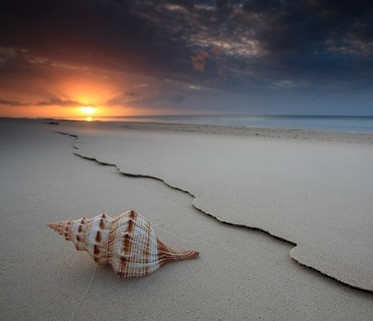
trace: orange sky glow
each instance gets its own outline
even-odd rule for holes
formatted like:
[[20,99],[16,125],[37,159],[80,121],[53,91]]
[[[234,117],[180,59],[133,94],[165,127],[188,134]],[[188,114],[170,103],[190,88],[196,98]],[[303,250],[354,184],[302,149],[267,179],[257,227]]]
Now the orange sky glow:
[[[141,112],[137,113],[135,109],[130,107],[126,108],[120,107],[120,108],[112,106],[110,107],[103,106],[96,103],[91,104],[87,105],[86,104],[70,106],[23,106],[19,106],[7,108],[2,108],[0,115],[2,117],[15,117],[38,118],[55,118],[78,119],[84,119],[89,116],[95,118],[115,116],[133,116],[142,114]],[[95,112],[91,114],[84,111],[87,106],[94,106]]]
[[[25,89],[22,93],[21,100],[24,104],[4,106],[0,107],[0,117],[16,117],[39,118],[58,118],[92,120],[114,116],[133,116],[154,113],[154,111],[140,106],[122,105],[108,104],[107,102],[112,98],[118,96],[126,87],[126,83],[97,74],[96,76],[87,77],[87,75],[79,76],[71,75],[63,77],[59,77],[55,76],[50,79],[43,81],[36,81],[25,80]],[[39,89],[44,92],[51,93],[51,97],[58,97],[58,103],[53,104],[53,98],[49,105],[36,93]],[[15,96],[20,101],[20,92],[15,93],[5,88],[3,96],[7,98],[9,101],[13,101]],[[37,88],[33,93],[33,85]],[[48,101],[48,97],[44,100]]]
[[[115,117],[126,117],[133,116],[189,114],[201,113],[201,106],[205,107],[210,105],[210,113],[217,101],[222,104],[222,96],[213,90],[185,80],[178,80],[144,72],[132,72],[125,69],[116,68],[104,68],[88,65],[71,64],[21,52],[17,54],[25,61],[23,67],[29,72],[17,73],[10,70],[5,78],[0,79],[0,117],[48,118],[86,120],[111,120]],[[87,112],[86,107],[92,107],[95,112]],[[208,95],[200,99],[203,93]]]

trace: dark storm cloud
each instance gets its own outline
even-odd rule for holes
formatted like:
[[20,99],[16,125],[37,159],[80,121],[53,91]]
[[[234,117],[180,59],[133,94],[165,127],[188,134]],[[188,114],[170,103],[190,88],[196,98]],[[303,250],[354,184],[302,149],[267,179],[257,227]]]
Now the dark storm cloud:
[[[3,1],[0,7],[0,46],[9,49],[0,50],[0,73],[11,63],[28,54],[27,63],[41,65],[54,60],[58,66],[75,69],[92,66],[113,70],[144,74],[161,79],[168,78],[204,87],[210,87],[249,94],[259,88],[266,88],[269,95],[280,90],[302,93],[315,89],[322,93],[347,89],[356,92],[372,89],[373,73],[373,3],[365,1],[277,0],[145,0],[107,0],[67,1]],[[120,95],[108,103],[116,103],[143,99],[134,95]],[[183,100],[177,91],[169,102],[177,103]],[[24,49],[23,55],[17,53]]]
[[256,34],[265,47],[274,53],[287,53],[291,52],[298,53],[312,53],[315,51],[321,51],[328,50],[328,42],[331,41],[336,44],[336,48],[342,51],[349,48],[359,54],[373,54],[373,50],[365,51],[361,48],[355,47],[351,42],[355,40],[369,45],[372,41],[373,31],[371,20],[371,16],[373,12],[373,4],[366,1],[356,1],[334,0],[328,1],[312,0],[290,1],[269,0],[269,1],[248,0],[244,2],[242,9],[249,15],[256,17]]
[[[153,21],[134,13],[132,7],[132,1],[101,1],[97,0],[87,1],[35,1],[31,2],[13,1],[2,3],[0,10],[0,32],[2,45],[9,47],[27,48],[30,52],[40,56],[79,64],[81,63],[101,66],[107,68],[121,68],[124,64],[126,69],[139,72],[143,72],[149,69],[157,71],[174,67],[175,60],[167,61],[163,58],[169,55],[176,57],[182,52],[183,47],[168,39],[166,34],[158,33]],[[146,6],[141,13],[145,13],[149,6]]]
[[284,55],[312,55],[324,53],[354,54],[368,56],[373,54],[372,39],[373,29],[371,20],[373,5],[364,1],[325,1],[311,0],[289,1],[280,0],[210,1],[184,1],[180,0],[168,1],[157,0],[149,1],[119,1],[101,0],[83,1],[44,1],[22,2],[18,1],[4,2],[1,9],[1,41],[10,47],[25,47],[39,53],[78,62],[101,64],[106,66],[119,67],[127,61],[126,68],[144,72],[148,68],[153,71],[174,73],[190,71],[189,73],[205,71],[215,75],[219,68],[214,63],[225,64],[234,66],[251,57],[275,56],[266,60],[274,63]]

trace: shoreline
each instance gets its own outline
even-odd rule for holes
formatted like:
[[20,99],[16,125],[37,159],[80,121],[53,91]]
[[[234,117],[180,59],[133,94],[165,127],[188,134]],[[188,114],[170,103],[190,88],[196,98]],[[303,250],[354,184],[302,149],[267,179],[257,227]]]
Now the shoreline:
[[166,124],[157,122],[128,122],[124,123],[121,123],[121,127],[127,129],[141,130],[175,132],[220,135],[243,136],[260,138],[293,139],[344,142],[373,144],[373,133],[353,132],[341,132],[329,130],[319,130],[287,128],[272,128],[250,127],[239,127],[215,125],[199,125],[195,124],[169,123]]
[[285,139],[307,141],[349,143],[366,144],[373,145],[373,132],[355,132],[315,129],[282,128],[276,127],[271,128],[261,127],[242,127],[218,125],[206,125],[196,124],[174,123],[150,122],[133,121],[129,122],[101,121],[69,120],[49,119],[6,118],[0,118],[0,122],[4,122],[13,121],[17,122],[22,121],[33,123],[38,122],[45,125],[58,127],[60,126],[74,129],[79,124],[79,129],[92,127],[106,129],[142,130],[146,131],[200,134],[237,136],[248,137],[278,139]]

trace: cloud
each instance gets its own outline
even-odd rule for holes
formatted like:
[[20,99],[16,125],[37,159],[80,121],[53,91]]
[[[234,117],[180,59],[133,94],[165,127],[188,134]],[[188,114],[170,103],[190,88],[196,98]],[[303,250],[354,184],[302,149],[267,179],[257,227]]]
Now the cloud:
[[46,100],[39,101],[33,104],[35,106],[63,106],[61,107],[68,106],[79,106],[86,105],[82,103],[74,100],[67,99],[63,99],[56,97],[52,97]]
[[[345,0],[340,1],[336,0],[326,1],[313,0],[297,1],[285,1],[271,0],[267,1],[253,0],[246,0],[242,7],[243,12],[253,19],[256,23],[255,31],[256,37],[263,45],[266,49],[275,54],[288,53],[311,53],[315,51],[321,51],[329,49],[325,45],[325,41],[331,39],[335,43],[337,47],[348,47],[349,43],[347,35],[351,35],[355,38],[363,42],[368,42],[372,40],[373,32],[373,28],[371,20],[371,16],[373,12],[373,5],[365,1],[359,0],[353,2]],[[355,54],[367,54],[362,51],[356,50]],[[373,51],[370,51],[370,55],[373,55]]]
[[35,102],[30,102],[4,99],[0,98],[0,105],[11,106],[15,107],[22,106],[59,106],[63,107],[68,106],[68,107],[73,106],[80,106],[85,105],[77,101],[73,100],[65,99],[61,99],[56,97],[52,97],[52,98]]
[[209,55],[208,52],[204,51],[200,51],[191,57],[192,63],[193,66],[196,71],[203,72],[205,69],[206,63]]
[[201,86],[190,84],[188,88],[192,90],[201,90]]
[[19,101],[13,100],[1,99],[0,97],[0,105],[13,106],[23,106],[26,104]]
[[288,80],[279,80],[281,81],[274,82],[273,85],[274,88],[293,88],[297,87],[296,83],[294,81]]
[[[295,0],[151,0],[141,1],[93,0],[89,1],[77,0],[56,1],[35,0],[30,7],[29,1],[5,1],[0,14],[0,82],[5,85],[11,77],[16,84],[16,80],[35,72],[35,79],[48,81],[57,73],[68,73],[78,77],[89,72],[94,76],[119,78],[118,73],[142,75],[145,80],[136,81],[138,87],[123,82],[122,90],[107,102],[112,105],[141,104],[154,102],[181,105],[190,102],[185,90],[190,84],[202,88],[211,88],[250,95],[259,91],[264,100],[268,92],[294,92],[331,89],[345,91],[372,90],[373,71],[373,3],[360,0],[353,1],[341,0]],[[40,107],[52,103],[62,106],[79,102],[53,98],[39,99]],[[178,85],[164,85],[164,78]],[[147,77],[153,78],[148,83]]]
[[0,65],[5,63],[11,59],[14,59],[17,55],[17,50],[11,47],[1,47],[0,45]]

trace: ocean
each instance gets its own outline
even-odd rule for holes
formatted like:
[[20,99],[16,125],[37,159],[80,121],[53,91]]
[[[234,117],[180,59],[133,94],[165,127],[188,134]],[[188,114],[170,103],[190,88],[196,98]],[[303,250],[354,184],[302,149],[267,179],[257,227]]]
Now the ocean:
[[215,125],[237,127],[275,128],[300,129],[305,129],[323,131],[354,132],[373,132],[373,116],[344,116],[322,115],[266,115],[258,116],[236,115],[160,115],[158,116],[142,116],[99,118],[94,120],[122,122],[146,122],[169,123],[195,124],[202,125]]

